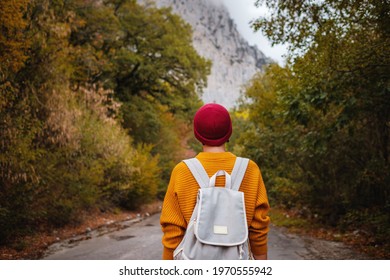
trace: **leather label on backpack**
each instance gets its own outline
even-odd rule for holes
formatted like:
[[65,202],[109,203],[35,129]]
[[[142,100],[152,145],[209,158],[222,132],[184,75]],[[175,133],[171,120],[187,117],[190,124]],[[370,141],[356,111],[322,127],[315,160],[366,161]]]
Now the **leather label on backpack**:
[[214,234],[228,235],[226,234],[228,234],[228,230],[227,226],[222,226],[214,225]]

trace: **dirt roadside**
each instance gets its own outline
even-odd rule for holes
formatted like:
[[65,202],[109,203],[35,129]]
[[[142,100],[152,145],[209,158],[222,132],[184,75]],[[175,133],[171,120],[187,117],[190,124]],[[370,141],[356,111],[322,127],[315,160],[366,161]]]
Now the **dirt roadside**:
[[137,211],[128,211],[122,210],[114,212],[104,212],[96,211],[92,213],[83,213],[83,222],[77,225],[71,225],[60,228],[53,228],[49,230],[39,232],[32,236],[28,236],[22,239],[18,240],[13,244],[9,246],[0,246],[0,259],[5,260],[30,260],[41,259],[48,247],[53,244],[69,238],[76,238],[80,240],[92,238],[87,234],[94,230],[101,229],[105,231],[114,231],[122,229],[121,223],[151,215],[161,211],[162,202],[157,201],[142,207]]

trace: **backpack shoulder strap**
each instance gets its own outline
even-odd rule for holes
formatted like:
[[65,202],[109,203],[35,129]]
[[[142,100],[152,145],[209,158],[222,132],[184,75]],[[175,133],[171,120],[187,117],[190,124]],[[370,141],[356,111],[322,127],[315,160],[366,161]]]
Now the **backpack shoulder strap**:
[[245,174],[247,167],[249,163],[249,159],[240,157],[237,157],[236,160],[231,176],[232,180],[232,185],[231,189],[234,190],[239,190],[240,186]]
[[197,182],[201,188],[206,187],[208,187],[210,179],[207,173],[204,168],[200,162],[197,158],[190,158],[192,159],[183,160],[183,161],[187,166],[193,175]]

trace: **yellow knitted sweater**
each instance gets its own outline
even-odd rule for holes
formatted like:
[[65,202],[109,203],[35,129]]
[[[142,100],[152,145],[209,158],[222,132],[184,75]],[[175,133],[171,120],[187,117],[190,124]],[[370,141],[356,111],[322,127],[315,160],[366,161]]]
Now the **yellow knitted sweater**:
[[[163,233],[163,237],[162,242],[164,247],[163,254],[163,259],[173,259],[173,252],[181,241],[183,237],[195,206],[199,187],[185,163],[181,161],[173,170],[165,197],[161,214],[160,221]],[[267,254],[267,236],[270,220],[268,216],[269,205],[265,187],[263,181],[260,170],[256,163],[250,161],[239,191],[244,192],[246,212],[251,250],[255,255]],[[226,170],[230,175],[235,162],[236,156],[230,152],[214,153],[202,152],[197,155],[197,159],[201,162],[210,177],[219,170]],[[224,176],[217,177],[216,186],[224,186]]]

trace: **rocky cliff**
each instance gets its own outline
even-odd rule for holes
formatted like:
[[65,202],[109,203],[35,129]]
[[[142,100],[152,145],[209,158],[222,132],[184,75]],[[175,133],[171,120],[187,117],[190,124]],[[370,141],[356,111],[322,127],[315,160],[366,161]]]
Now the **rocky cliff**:
[[202,98],[205,103],[212,102],[217,102],[229,108],[234,107],[242,91],[242,87],[257,71],[261,71],[262,66],[271,62],[271,59],[266,57],[257,47],[248,45],[248,43],[239,33],[234,22],[230,16],[228,10],[220,0],[155,0],[157,7],[166,6],[171,7],[173,12],[178,14],[193,27],[193,40],[194,46],[199,54],[211,60],[213,64],[210,75],[208,78],[208,85],[202,94]]

